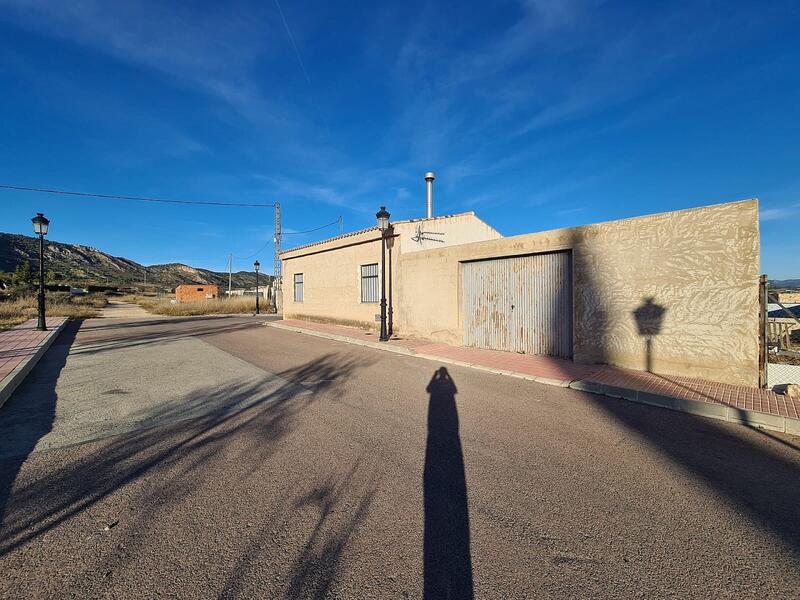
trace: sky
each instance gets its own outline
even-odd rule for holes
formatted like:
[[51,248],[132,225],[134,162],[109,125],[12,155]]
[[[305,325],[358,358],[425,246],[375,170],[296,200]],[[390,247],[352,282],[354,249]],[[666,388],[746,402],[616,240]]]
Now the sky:
[[[434,213],[474,212],[507,236],[755,197],[759,198],[762,270],[774,279],[800,278],[800,12],[797,2],[512,0],[491,2],[336,2],[276,0],[216,2],[74,1],[0,0],[0,184],[122,195],[225,202],[281,204],[286,248],[338,234],[339,226],[293,235],[341,219],[346,232],[373,225],[377,209],[384,204],[396,220],[425,216],[424,172],[435,171]],[[247,268],[256,257],[272,272],[273,209],[152,204],[0,191],[0,231],[31,234],[30,218],[39,211],[52,220],[48,239],[91,246],[147,264],[177,262],[224,271],[231,253],[235,270]]]

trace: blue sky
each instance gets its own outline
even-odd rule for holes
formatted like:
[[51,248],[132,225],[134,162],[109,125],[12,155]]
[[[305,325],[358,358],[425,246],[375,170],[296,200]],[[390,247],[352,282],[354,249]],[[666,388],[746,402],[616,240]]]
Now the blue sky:
[[[346,231],[372,225],[377,207],[385,204],[396,219],[423,215],[425,170],[437,173],[435,211],[440,214],[474,210],[505,236],[752,197],[761,199],[762,270],[774,278],[800,277],[800,10],[795,2],[603,2],[599,1],[399,2],[137,2],[0,0],[0,183],[106,193],[237,202],[281,202],[286,231],[302,231],[343,217]],[[41,210],[52,219],[50,239],[89,245],[148,264],[177,261],[224,271],[228,253],[245,257],[267,244],[258,257],[271,270],[272,211],[260,209],[166,206],[0,192],[0,230],[29,234],[32,215]],[[339,232],[333,228],[313,234],[286,236],[285,248]]]

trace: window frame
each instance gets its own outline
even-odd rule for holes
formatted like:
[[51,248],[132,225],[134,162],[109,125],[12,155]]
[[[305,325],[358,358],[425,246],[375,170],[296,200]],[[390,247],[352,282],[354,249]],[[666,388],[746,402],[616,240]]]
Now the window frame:
[[[304,275],[301,271],[300,273],[293,273],[293,301],[296,303],[303,303],[304,299]],[[298,298],[298,283],[300,293]],[[298,280],[298,275],[300,279]]]
[[[360,265],[359,273],[360,275],[360,302],[363,304],[378,304],[380,301],[380,280],[379,263],[369,263]],[[365,287],[365,281],[370,282],[374,281],[374,290]],[[374,266],[374,274],[369,274],[365,275],[365,268],[369,268]],[[367,299],[365,299],[365,291],[373,291],[372,300],[370,299],[370,295],[367,295]]]

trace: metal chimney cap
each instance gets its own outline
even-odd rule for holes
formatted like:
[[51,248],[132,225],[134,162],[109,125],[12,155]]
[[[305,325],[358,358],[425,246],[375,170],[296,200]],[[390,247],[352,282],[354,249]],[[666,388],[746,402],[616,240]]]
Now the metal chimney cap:
[[432,172],[427,172],[424,177],[426,181],[433,181],[435,178],[434,173]]

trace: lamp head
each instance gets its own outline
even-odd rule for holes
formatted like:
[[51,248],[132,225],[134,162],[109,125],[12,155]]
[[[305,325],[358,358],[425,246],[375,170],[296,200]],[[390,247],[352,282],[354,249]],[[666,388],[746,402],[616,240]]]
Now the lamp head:
[[47,235],[49,226],[49,220],[44,217],[43,213],[37,213],[37,216],[32,219],[34,231],[37,235]]

